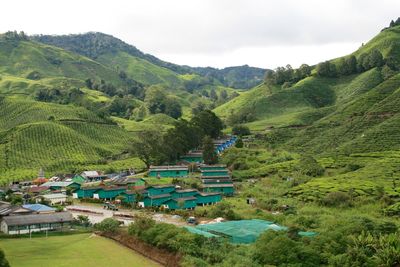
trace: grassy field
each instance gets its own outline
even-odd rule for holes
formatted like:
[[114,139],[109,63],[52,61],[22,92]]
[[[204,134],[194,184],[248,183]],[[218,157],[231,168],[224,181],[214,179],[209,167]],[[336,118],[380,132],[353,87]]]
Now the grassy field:
[[51,267],[56,266],[63,267],[77,266],[94,267],[110,267],[108,266],[119,267],[134,266],[138,267],[147,266],[151,267],[160,265],[131,250],[103,237],[93,236],[90,234],[76,234],[78,235],[57,236],[46,238],[36,238],[30,239],[26,238],[18,239],[0,239],[0,246],[5,252],[7,258],[11,266],[16,267]]

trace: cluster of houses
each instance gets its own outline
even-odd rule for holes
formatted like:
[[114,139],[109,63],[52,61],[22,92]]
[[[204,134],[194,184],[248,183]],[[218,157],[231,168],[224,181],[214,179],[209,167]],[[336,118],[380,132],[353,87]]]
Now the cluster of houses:
[[[153,207],[160,207],[171,210],[184,209],[193,209],[197,206],[211,205],[221,201],[224,192],[218,192],[211,190],[200,191],[196,189],[182,189],[178,186],[174,185],[155,185],[145,186],[145,180],[141,178],[124,177],[112,180],[108,186],[83,186],[73,192],[73,197],[79,199],[97,199],[105,201],[113,201],[118,200],[124,203],[131,204],[137,203],[138,207],[146,208]],[[157,167],[158,171],[163,168]]]
[[225,196],[232,196],[234,193],[234,186],[230,175],[228,170],[225,165],[206,165],[200,167],[201,173],[201,178],[203,191],[208,192],[212,192],[216,193],[217,192],[222,194]]

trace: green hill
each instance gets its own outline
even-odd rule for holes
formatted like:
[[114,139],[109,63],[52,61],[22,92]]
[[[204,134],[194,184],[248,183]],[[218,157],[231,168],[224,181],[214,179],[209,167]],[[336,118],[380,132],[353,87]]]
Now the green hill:
[[[336,67],[337,73],[331,77],[324,76],[319,72],[321,65],[313,66],[309,76],[293,83],[282,84],[264,83],[244,93],[232,100],[216,108],[215,112],[231,125],[243,123],[259,135],[258,148],[277,155],[271,159],[264,159],[262,155],[254,158],[254,154],[261,152],[248,149],[244,150],[233,166],[239,166],[233,175],[238,179],[272,176],[285,177],[294,177],[299,180],[297,185],[288,190],[287,195],[294,196],[307,200],[320,200],[330,192],[347,192],[356,196],[375,196],[378,188],[382,188],[391,197],[398,200],[399,196],[397,182],[400,153],[400,72],[400,26],[395,26],[384,30],[352,54],[357,60],[357,72],[343,74],[342,69],[343,59],[348,59],[351,55],[329,61]],[[300,172],[299,158],[303,155],[313,155],[326,171],[317,178],[305,178]],[[382,54],[383,63],[377,67],[363,61],[377,51]],[[279,153],[286,153],[282,157]]]
[[155,84],[162,83],[171,86],[182,86],[184,81],[178,76],[181,74],[196,74],[205,77],[211,78],[215,80],[208,83],[209,84],[219,83],[227,87],[242,89],[248,89],[261,82],[264,76],[265,69],[251,67],[246,65],[221,69],[206,67],[195,67],[183,66],[163,61],[152,55],[144,53],[132,45],[126,43],[110,35],[97,32],[90,32],[85,34],[63,35],[42,35],[32,36],[31,38],[37,41],[62,48],[85,56],[113,67],[119,70],[123,70],[136,80],[146,84]]

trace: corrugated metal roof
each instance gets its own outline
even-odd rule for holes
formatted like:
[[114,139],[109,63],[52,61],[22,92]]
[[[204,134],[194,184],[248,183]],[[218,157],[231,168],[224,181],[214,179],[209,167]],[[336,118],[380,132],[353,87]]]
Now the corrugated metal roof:
[[70,181],[72,182],[47,182],[41,185],[41,186],[54,187],[66,187],[74,183],[75,182]]
[[22,207],[33,211],[40,212],[54,211],[57,209],[53,208],[52,208],[42,204],[25,204],[27,205],[22,205]]
[[17,215],[4,217],[3,220],[8,226],[27,225],[37,224],[42,223],[52,223],[69,222],[73,221],[73,217],[71,213],[67,212],[58,212],[54,213],[44,214],[22,215]]
[[209,184],[205,185],[202,185],[202,187],[207,188],[211,188],[226,187],[233,187],[233,184]]

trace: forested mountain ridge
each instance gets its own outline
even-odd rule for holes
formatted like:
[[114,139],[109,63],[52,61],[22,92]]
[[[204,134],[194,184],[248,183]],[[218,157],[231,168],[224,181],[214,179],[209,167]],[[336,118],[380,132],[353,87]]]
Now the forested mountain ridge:
[[[166,72],[163,68],[171,71],[168,75],[170,80],[174,79],[173,75],[195,74],[213,79],[225,86],[240,89],[247,89],[252,87],[261,82],[264,76],[265,69],[258,68],[247,66],[228,67],[223,69],[219,69],[208,67],[193,67],[166,62],[152,55],[144,53],[132,45],[128,44],[117,38],[103,33],[95,32],[84,33],[86,34],[64,35],[40,35],[30,36],[33,40],[62,48],[114,66],[119,66],[128,70],[130,68],[122,65],[121,59],[114,61],[111,57],[121,57],[125,60],[131,61],[130,66],[131,70],[141,71],[140,65],[147,63],[153,65],[153,72]],[[140,77],[136,77],[138,81],[154,83],[151,79]],[[181,85],[178,78],[175,77],[174,85]],[[127,54],[135,58],[128,59]],[[130,74],[135,77],[134,71]],[[157,81],[159,83],[162,79]]]

